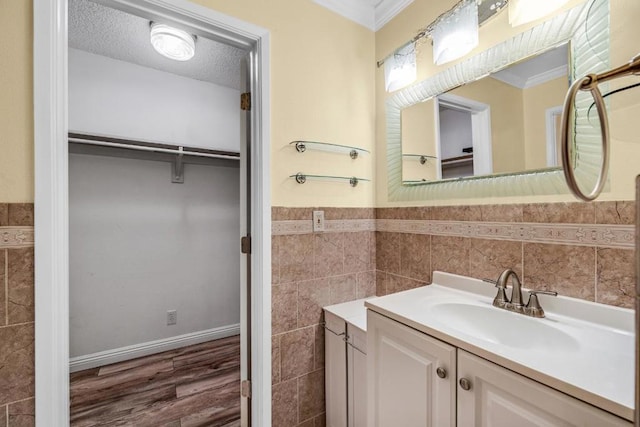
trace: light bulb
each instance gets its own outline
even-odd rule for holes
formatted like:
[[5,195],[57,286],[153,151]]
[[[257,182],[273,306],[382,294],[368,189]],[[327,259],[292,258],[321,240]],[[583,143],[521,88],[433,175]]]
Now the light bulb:
[[186,61],[192,58],[195,54],[195,37],[182,30],[174,28],[164,24],[152,23],[150,33],[150,41],[155,50],[162,55],[170,59],[178,61]]

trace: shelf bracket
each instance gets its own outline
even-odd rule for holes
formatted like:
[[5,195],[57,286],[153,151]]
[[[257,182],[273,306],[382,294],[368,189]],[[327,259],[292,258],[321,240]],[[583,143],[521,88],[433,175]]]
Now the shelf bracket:
[[178,149],[180,153],[176,155],[173,163],[172,164],[172,183],[177,183],[184,184],[184,172],[183,151],[183,147],[179,147]]
[[295,176],[296,182],[300,184],[304,184],[306,181],[306,175],[305,175],[301,173],[297,173]]

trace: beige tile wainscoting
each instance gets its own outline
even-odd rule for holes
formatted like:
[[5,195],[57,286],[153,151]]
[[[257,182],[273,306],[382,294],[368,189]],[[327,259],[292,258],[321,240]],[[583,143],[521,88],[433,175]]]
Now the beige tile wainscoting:
[[[533,289],[554,290],[563,295],[632,308],[634,289],[634,232],[635,210],[633,202],[600,202],[591,204],[573,203],[470,206],[453,207],[377,209],[376,231],[377,265],[377,294],[382,295],[419,286],[424,282],[429,282],[432,271],[442,271],[479,278],[496,278],[504,268],[514,268],[521,278],[524,286]],[[422,267],[413,265],[417,260]]]
[[0,204],[0,427],[34,426],[34,260],[33,204]]
[[[439,270],[478,277],[495,277],[504,268],[515,267],[527,287],[556,290],[562,294],[631,308],[634,288],[634,202],[599,202],[591,204],[574,203],[365,209],[349,208],[325,208],[326,229],[324,233],[312,233],[312,208],[273,208],[272,277],[273,292],[272,309],[273,427],[324,425],[324,339],[321,324],[321,306],[351,300],[375,294],[382,295],[430,283],[432,271]],[[0,204],[0,427],[30,426],[34,424],[33,204]]]
[[273,427],[295,426],[316,427],[325,426],[324,371],[324,330],[321,325],[323,306],[375,295],[375,209],[351,209],[319,208],[325,211],[326,229],[324,233],[312,233],[312,208],[273,208],[272,273],[272,347]]

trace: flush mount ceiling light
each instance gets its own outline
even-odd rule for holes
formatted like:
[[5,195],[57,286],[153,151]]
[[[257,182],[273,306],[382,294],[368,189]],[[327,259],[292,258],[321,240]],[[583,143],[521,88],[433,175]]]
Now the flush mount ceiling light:
[[186,61],[192,58],[195,53],[195,37],[185,31],[171,27],[167,25],[152,22],[150,30],[150,41],[155,50],[162,55],[170,59],[178,61]]
[[433,42],[433,55],[435,64],[440,65],[459,58],[465,55],[478,45],[478,6],[475,0],[465,2],[461,2],[460,6],[441,18],[434,26],[431,35]]
[[549,14],[568,2],[568,0],[510,0],[508,4],[509,14],[509,22],[513,27],[520,25],[539,19]]

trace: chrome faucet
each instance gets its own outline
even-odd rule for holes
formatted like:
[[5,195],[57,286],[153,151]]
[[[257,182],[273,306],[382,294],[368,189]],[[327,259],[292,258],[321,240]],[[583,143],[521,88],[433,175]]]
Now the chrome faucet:
[[[511,269],[506,269],[500,275],[496,282],[487,278],[483,280],[494,284],[498,291],[493,301],[493,306],[529,316],[540,318],[546,317],[544,311],[540,305],[537,295],[541,294],[557,296],[557,292],[551,291],[527,291],[530,295],[526,307],[523,303],[522,290],[522,285],[515,271]],[[510,277],[512,280],[512,287],[511,300],[507,296],[506,291]]]
[[[496,287],[499,289],[498,294],[494,300],[493,305],[502,308],[514,309],[511,311],[522,311],[523,304],[522,299],[522,285],[515,271],[511,269],[507,269],[501,273],[496,283]],[[506,299],[506,289],[510,276],[512,279],[512,291],[510,300],[503,301],[502,298],[498,298],[504,296]]]

